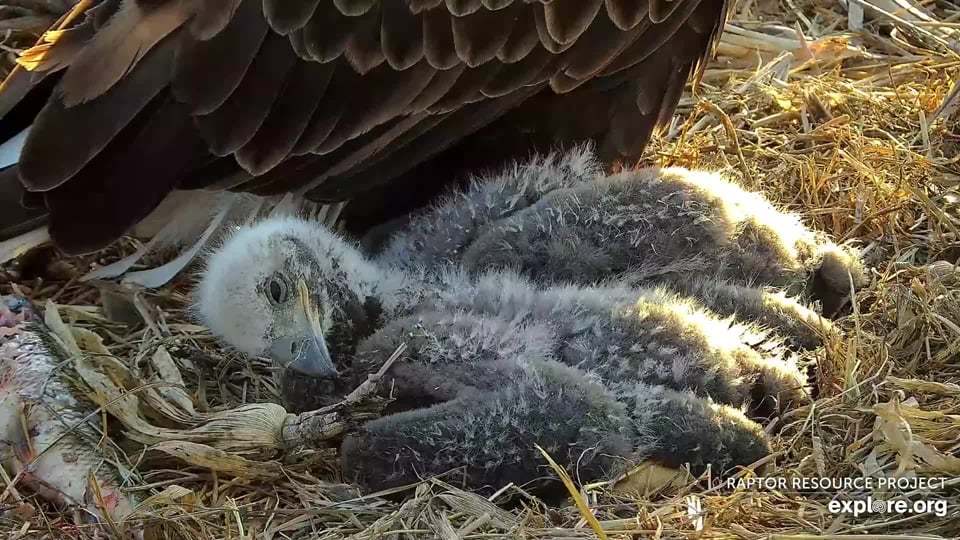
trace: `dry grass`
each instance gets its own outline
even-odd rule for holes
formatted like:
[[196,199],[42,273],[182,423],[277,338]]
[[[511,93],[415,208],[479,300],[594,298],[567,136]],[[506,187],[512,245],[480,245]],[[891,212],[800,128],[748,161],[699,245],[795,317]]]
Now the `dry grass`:
[[[912,500],[949,499],[949,514],[870,514],[858,517],[829,513],[827,504],[839,491],[797,493],[764,489],[728,490],[703,478],[673,493],[628,496],[597,487],[585,488],[583,500],[597,518],[587,521],[576,505],[550,510],[529,499],[515,510],[500,509],[488,500],[435,480],[410,489],[406,502],[390,502],[378,497],[359,498],[332,482],[331,452],[300,452],[285,456],[247,456],[251,464],[271,465],[259,480],[246,480],[174,459],[158,459],[133,480],[157,494],[151,520],[169,538],[377,538],[388,532],[407,538],[594,537],[598,527],[609,537],[790,538],[960,538],[960,269],[960,167],[956,164],[960,140],[949,95],[960,66],[960,57],[949,50],[960,9],[949,2],[924,2],[939,23],[920,20],[904,11],[877,17],[868,9],[862,31],[848,32],[848,15],[832,1],[744,1],[740,5],[717,60],[708,67],[697,97],[685,96],[672,128],[650,146],[648,159],[663,164],[719,169],[802,215],[815,227],[862,246],[873,270],[873,284],[858,293],[858,310],[841,322],[847,336],[818,352],[820,399],[784,420],[774,475],[789,477],[850,477],[904,474],[952,478],[943,492],[906,494]],[[137,373],[161,345],[177,360],[199,413],[276,399],[276,388],[264,366],[219,351],[204,330],[186,323],[186,278],[166,289],[141,295],[133,308],[149,323],[134,331],[71,311],[70,324],[98,331],[115,356]],[[101,306],[99,289],[74,281],[91,263],[115,260],[117,252],[58,263],[53,280],[22,281],[15,286],[35,300],[52,299],[61,305]],[[10,538],[68,534],[72,517],[28,505],[0,522]],[[883,492],[841,491],[847,498],[884,497]],[[15,284],[0,280],[4,295]]]

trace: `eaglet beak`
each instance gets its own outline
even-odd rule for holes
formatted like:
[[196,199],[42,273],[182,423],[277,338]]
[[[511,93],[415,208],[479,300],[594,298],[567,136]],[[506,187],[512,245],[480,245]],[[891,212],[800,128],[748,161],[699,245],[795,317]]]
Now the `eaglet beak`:
[[282,337],[274,341],[269,350],[271,356],[283,366],[302,374],[314,377],[336,377],[337,373],[326,345],[318,315],[318,311],[311,302],[309,292],[305,283],[302,279],[297,281],[297,288],[300,320],[298,326],[303,329],[299,335]]

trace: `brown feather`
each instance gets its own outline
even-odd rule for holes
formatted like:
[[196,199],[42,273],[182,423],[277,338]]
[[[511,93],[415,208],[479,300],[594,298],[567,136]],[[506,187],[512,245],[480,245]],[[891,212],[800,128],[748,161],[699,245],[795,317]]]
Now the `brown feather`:
[[212,153],[219,156],[224,156],[236,151],[249,142],[267,117],[273,104],[280,92],[284,81],[296,62],[296,56],[286,37],[270,32],[264,41],[259,52],[239,85],[224,104],[209,114],[197,117],[196,122]]
[[425,58],[434,68],[443,70],[451,68],[459,64],[460,60],[456,53],[453,35],[451,18],[444,8],[436,8],[423,13],[423,34]]
[[423,26],[420,16],[413,14],[406,4],[406,0],[381,0],[383,14],[381,22],[381,39],[384,55],[389,65],[396,70],[405,70],[420,61],[424,57],[423,34]]
[[[319,196],[323,200],[337,201],[346,199],[352,194],[356,194],[364,190],[364,174],[357,174],[369,170],[382,163],[389,164],[388,171],[375,180],[380,182],[387,181],[395,174],[400,174],[403,167],[403,153],[408,150],[428,132],[449,116],[441,115],[417,114],[385,131],[379,136],[389,140],[382,144],[378,145],[376,154],[358,162],[355,166],[338,175],[324,178],[310,193],[309,197]],[[278,187],[302,186],[302,182],[297,182],[294,177],[286,180],[286,186],[282,184],[274,184],[273,189]],[[358,147],[354,155],[363,149]],[[426,151],[432,154],[432,149]]]
[[264,175],[252,178],[245,182],[234,187],[235,190],[256,195],[265,195],[282,194],[294,191],[304,182],[309,175],[322,174],[330,165],[334,157],[308,153],[303,155],[295,156],[285,161]]
[[115,14],[122,4],[123,0],[104,0],[87,10],[85,14],[87,20],[91,23],[94,30],[98,30],[107,24],[110,18]]
[[109,147],[78,175],[58,188],[45,193],[45,201],[50,214],[49,233],[59,247],[69,254],[79,254],[101,249],[149,214],[176,185],[177,180],[187,174],[207,153],[198,137],[185,108],[167,96],[160,95],[159,104],[148,107],[151,111],[135,121]]
[[509,11],[492,11],[485,9],[481,9],[470,15],[452,18],[453,40],[457,56],[470,67],[476,67],[492,60],[497,57],[497,52],[505,45],[510,37],[516,16],[524,8],[519,5]]
[[274,104],[268,116],[252,140],[236,153],[237,162],[247,171],[254,175],[260,175],[276,166],[291,153],[296,143],[304,132],[310,119],[320,103],[334,71],[335,64],[331,63],[323,64],[301,60],[297,62],[284,84],[282,92]]
[[437,7],[443,4],[444,0],[408,0],[409,8],[412,13],[418,14]]
[[[678,74],[678,64],[672,60],[673,53],[668,46],[656,51],[639,64],[630,68],[619,75],[628,82],[619,87],[610,107],[610,130],[606,144],[614,150],[616,156],[627,158],[639,158],[643,148],[658,125],[658,121],[670,121],[669,117],[663,118],[662,113],[675,107],[687,77],[681,75],[680,88],[673,86],[677,81]],[[689,73],[690,64],[686,63],[685,71]]]
[[349,172],[327,179],[307,193],[308,198],[324,200],[345,200],[361,194],[365,191],[394,179],[426,160],[449,148],[464,137],[483,128],[537,92],[540,88],[530,87],[499,99],[489,100],[465,107],[444,117],[428,117],[420,122],[379,150],[376,156],[364,160]]
[[563,58],[562,56],[550,54],[547,61],[538,73],[534,74],[532,79],[525,83],[525,86],[539,85],[548,82],[553,75],[558,72],[560,66],[563,62]]
[[[719,5],[712,3],[702,2],[696,11],[691,15],[691,19],[697,19],[690,24],[698,33],[708,36],[707,45],[701,52],[695,65],[691,81],[694,86],[699,85],[709,59],[715,54],[720,42],[719,38],[729,17],[735,7],[734,3],[727,0],[723,0]],[[705,31],[700,27],[712,27],[709,32]],[[709,23],[704,21],[714,21]]]
[[550,52],[556,54],[560,54],[570,47],[573,43],[562,44],[555,40],[549,31],[544,10],[544,5],[537,3],[531,5],[535,17],[536,31],[541,45]]
[[[699,4],[701,0],[685,0],[681,3],[681,8],[673,13],[671,17],[660,23],[645,26],[638,38],[601,72],[600,76],[610,75],[631,67],[641,62],[661,48],[669,41],[676,38],[677,30],[683,25],[690,14]],[[673,46],[678,47],[682,42],[683,34]]]
[[637,157],[638,150],[644,147],[653,131],[656,117],[651,114],[644,114],[636,105],[629,95],[621,95],[611,105],[610,111],[611,118],[609,130],[601,146],[604,157],[608,159],[617,159]]
[[344,105],[329,98],[323,100],[308,124],[307,128],[295,146],[292,153],[298,155],[316,152],[328,139],[344,115]]
[[[17,63],[6,78],[15,77],[25,69],[29,71],[50,71],[61,69],[74,58],[92,37],[95,30],[94,18],[89,12],[102,7],[101,14],[113,12],[107,9],[107,2],[85,9],[90,5],[80,2],[64,14],[35,42],[34,46],[21,52],[16,61]],[[69,51],[50,51],[59,40],[65,40],[62,46]],[[44,67],[43,63],[47,58],[56,67]],[[6,84],[6,80],[0,86],[0,92],[4,91]]]
[[[334,151],[323,154],[319,152],[297,156],[285,161],[269,172],[238,187],[238,189],[258,195],[269,195],[290,192],[300,192],[307,183],[316,180],[323,181],[335,167],[339,167],[346,161],[384,136],[394,132],[398,129],[402,132],[404,128],[415,129],[417,124],[416,120],[411,121],[407,118],[397,118],[373,129],[369,132],[339,145]],[[363,167],[363,162],[356,166]]]
[[647,20],[648,9],[648,0],[605,0],[606,10],[610,18],[615,25],[622,30],[628,30],[633,28],[642,21]]
[[513,23],[511,34],[505,43],[497,52],[497,58],[508,64],[520,61],[528,55],[535,47],[539,46],[539,39],[536,26],[534,7],[520,5],[521,9]]
[[257,53],[268,31],[268,26],[262,14],[260,0],[244,0],[224,30],[208,40],[202,41],[190,34],[185,34],[181,38],[175,61],[172,88],[175,98],[189,105],[193,114],[208,114],[223,104],[240,83]]
[[408,114],[416,114],[425,111],[432,106],[448,92],[456,83],[458,79],[466,68],[466,64],[460,64],[450,69],[437,71],[436,75],[432,78],[430,82],[416,98],[410,103],[406,112]]
[[[87,9],[82,22],[79,16],[75,16],[72,24],[63,25],[70,13],[64,15],[46,31],[42,35],[35,45],[21,52],[16,59],[17,66],[33,72],[54,72],[70,65],[93,38],[97,29],[105,23],[115,12],[121,0],[107,0]],[[10,75],[15,75],[22,70],[15,68]]]
[[94,25],[88,21],[70,29],[59,31],[47,31],[42,37],[43,42],[22,52],[16,62],[28,71],[39,72],[54,72],[67,67],[74,62],[94,36]]
[[[35,210],[45,210],[46,208],[42,192],[35,192],[23,190],[20,199],[20,204],[25,208]],[[17,174],[17,183],[22,186],[19,178],[19,174]],[[17,167],[15,166],[10,169],[17,169]]]
[[[660,110],[662,96],[666,90],[668,79],[671,75],[669,67],[666,63],[664,58],[651,58],[645,63],[649,65],[644,71],[655,71],[660,74],[656,84],[638,85],[635,90],[634,106],[643,116],[653,116]],[[652,62],[652,60],[659,60],[659,62]]]
[[[674,0],[651,7],[650,0],[368,0],[283,0],[243,0],[234,14],[238,0],[138,0],[144,12],[177,3],[187,12],[207,13],[203,27],[211,40],[201,43],[187,32],[168,36],[171,43],[183,40],[175,68],[177,99],[186,94],[183,105],[152,97],[149,76],[160,77],[163,69],[148,69],[153,50],[102,97],[81,106],[81,113],[57,111],[55,97],[37,119],[38,137],[24,149],[22,176],[37,173],[52,188],[46,194],[65,242],[100,243],[172,185],[273,192],[316,186],[309,196],[345,198],[392,179],[473,133],[477,139],[456,152],[489,149],[508,158],[529,148],[599,139],[612,156],[636,155],[656,127],[669,121],[691,70],[700,67],[722,22],[720,0]],[[108,192],[114,205],[131,205],[119,214],[81,227],[77,207],[67,205],[68,196],[87,198]],[[205,114],[223,105],[213,116],[197,121],[216,131],[215,149],[220,153],[238,146],[233,157],[213,159],[188,115],[194,107]],[[286,39],[270,33],[282,61],[266,62],[268,22],[284,32],[303,24]],[[68,46],[49,55],[50,66],[68,65],[74,57]],[[88,14],[88,22],[102,18],[120,0],[100,0],[104,10]],[[128,101],[120,91],[130,79],[136,83]],[[328,64],[296,59],[295,54],[313,59],[316,51]],[[488,133],[476,132],[499,117],[498,127]],[[122,13],[118,10],[101,32],[109,32]],[[147,132],[163,148],[151,150]],[[104,204],[91,203],[97,212],[109,213]],[[651,24],[651,8],[664,21]],[[453,158],[446,167],[467,166]],[[54,133],[70,142],[52,142]],[[159,121],[160,110],[173,119]],[[95,121],[90,106],[100,107]],[[40,165],[44,157],[57,163]],[[258,81],[257,93],[247,86]],[[608,7],[598,16],[601,1]],[[451,11],[464,18],[454,22]],[[460,56],[476,67],[468,69]]]
[[546,27],[552,38],[561,45],[567,45],[576,41],[585,30],[590,26],[603,4],[603,0],[553,0],[543,6]]
[[[645,31],[640,38],[648,50],[654,44],[660,43],[641,62],[617,75],[632,80],[629,89],[620,93],[611,106],[611,126],[603,146],[614,156],[638,158],[652,133],[668,125],[674,113],[687,81],[711,51],[717,35],[727,16],[727,3],[705,1],[692,5],[686,1],[665,22],[650,26],[650,31]],[[713,19],[712,31],[708,33],[700,32],[690,25],[678,25],[677,21],[687,21],[693,8],[706,14],[697,14],[702,19]],[[623,53],[626,58],[635,50]],[[668,30],[675,25],[677,30]]]
[[151,9],[143,10],[135,0],[125,0],[119,10],[76,57],[62,79],[61,88],[64,104],[68,107],[91,100],[107,91],[139,63],[143,56],[165,37],[181,26],[191,14],[184,8],[185,4],[170,1],[157,5]]
[[344,113],[345,106],[352,92],[358,85],[361,77],[343,60],[334,63],[334,70],[322,99],[292,151],[293,155],[300,155],[312,152],[324,142],[339,122]]
[[652,22],[658,24],[664,21],[684,3],[692,1],[695,3],[699,0],[648,0],[649,4],[648,15]]
[[193,0],[196,12],[190,23],[189,28],[191,35],[198,40],[206,40],[210,39],[225,29],[233,18],[243,0]]
[[263,0],[263,12],[272,30],[282,35],[286,35],[303,27],[313,14],[321,0]]
[[388,133],[402,123],[400,118],[387,124],[374,129],[371,133],[348,142],[340,147],[334,152],[323,155],[309,154],[295,157],[283,163],[265,175],[256,178],[238,187],[238,189],[258,195],[280,194],[290,192],[300,192],[307,183],[313,180],[324,182],[332,168],[343,162],[383,135]]
[[475,102],[483,98],[482,90],[489,80],[494,78],[503,65],[498,61],[492,61],[479,67],[466,69],[453,86],[444,96],[427,110],[432,114],[437,114],[456,110],[466,104]]
[[345,48],[345,57],[353,68],[360,74],[365,74],[380,65],[385,61],[381,43],[381,10],[379,4],[376,7],[366,12],[349,38]]
[[383,65],[362,77],[363,87],[354,89],[339,123],[323,144],[314,151],[324,155],[337,149],[346,142],[368,132],[372,129],[402,115],[407,109],[409,105],[426,87],[437,71],[426,62],[422,61],[405,72],[396,72],[387,65]]
[[674,63],[673,69],[669,72],[665,90],[660,101],[660,108],[657,115],[657,127],[666,126],[672,119],[691,73],[692,67],[690,63],[680,64]]
[[481,0],[445,0],[448,12],[454,16],[465,16],[474,13],[483,7]]
[[349,16],[359,16],[368,13],[374,6],[378,0],[333,0],[333,3],[342,14]]
[[571,77],[563,72],[560,72],[553,75],[550,79],[550,86],[553,91],[558,94],[565,94],[577,88],[586,82],[587,82],[587,79],[580,79]]
[[175,41],[171,35],[146,54],[138,67],[98,98],[77,106],[66,108],[61,100],[53,97],[38,114],[22,151],[19,165],[21,178],[27,188],[36,191],[47,191],[64,183],[104,149],[107,145],[169,82]]
[[313,61],[314,59],[306,45],[304,35],[304,29],[300,28],[289,33],[288,38],[291,46],[299,58],[309,61]]
[[687,24],[695,31],[700,34],[707,35],[713,35],[717,30],[722,28],[722,25],[717,25],[720,18],[725,18],[726,12],[726,6],[719,10],[708,2],[701,2],[697,9],[693,11],[687,20]]
[[484,83],[482,92],[484,96],[491,98],[504,96],[521,88],[538,82],[538,77],[556,57],[539,46],[521,61],[511,64],[505,64],[499,69],[494,77]]
[[303,29],[304,45],[314,60],[321,62],[329,62],[341,56],[352,33],[357,26],[363,19],[359,17],[347,17],[340,12],[327,0],[318,5],[312,16]]
[[251,179],[251,175],[240,168],[233,156],[227,157],[216,157],[211,155],[208,160],[199,165],[181,180],[178,184],[178,189],[187,190],[201,189],[211,191],[231,190]]
[[[354,180],[363,176],[356,173],[369,170],[375,165],[385,162],[392,166],[392,171],[378,180],[382,181],[394,174],[402,174],[405,169],[405,165],[402,160],[398,160],[398,151],[402,151],[408,148],[445,119],[447,115],[437,115],[420,114],[412,116],[380,135],[375,143],[377,152],[366,159],[360,160],[347,170],[335,176],[327,178],[319,187],[316,192],[323,192],[327,197],[338,198],[351,193],[356,193],[363,189],[362,185],[357,185]],[[354,156],[364,149],[360,148]]]
[[582,81],[595,75],[608,65],[641,35],[644,25],[636,25],[629,30],[623,31],[605,14],[600,14],[590,27],[564,56],[566,67],[564,71],[564,75],[574,80]]
[[322,183],[329,178],[348,173],[372,158],[395,140],[411,129],[421,120],[429,119],[429,115],[425,113],[396,119],[389,125],[384,125],[382,130],[372,133],[368,137],[353,140],[350,149],[342,148],[348,152],[338,152],[338,156],[343,155],[337,162],[325,164],[321,174],[311,174],[304,176],[297,182],[296,186],[290,185],[287,189],[294,189],[298,193],[302,193]]

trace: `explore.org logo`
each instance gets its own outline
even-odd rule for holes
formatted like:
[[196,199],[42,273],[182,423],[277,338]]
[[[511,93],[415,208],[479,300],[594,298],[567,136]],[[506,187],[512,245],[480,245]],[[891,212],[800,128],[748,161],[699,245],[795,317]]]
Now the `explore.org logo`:
[[[932,514],[938,517],[946,517],[951,509],[947,499],[935,498],[936,494],[943,492],[947,484],[947,478],[931,477],[847,477],[841,478],[819,477],[769,477],[748,476],[726,479],[726,488],[737,490],[766,490],[804,494],[814,492],[832,497],[827,504],[827,510],[832,514],[850,514],[856,517],[869,514],[907,515],[912,514]],[[912,499],[890,493],[890,499],[877,499],[862,492],[877,491],[908,491],[923,498]]]
[[870,495],[864,499],[847,500],[833,499],[828,504],[828,511],[833,514],[851,514],[855,517],[866,514],[895,514],[899,515],[912,514],[933,514],[938,517],[946,517],[948,509],[947,499],[915,500],[900,499],[882,500],[873,499]]

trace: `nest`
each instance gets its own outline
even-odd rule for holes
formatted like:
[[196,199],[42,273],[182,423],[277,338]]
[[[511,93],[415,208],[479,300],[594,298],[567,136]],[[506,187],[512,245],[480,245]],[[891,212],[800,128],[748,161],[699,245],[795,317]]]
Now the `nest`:
[[[845,335],[817,352],[819,399],[788,417],[776,441],[776,477],[881,477],[896,474],[948,478],[942,490],[902,493],[909,500],[947,499],[949,513],[870,513],[856,517],[830,511],[830,500],[886,495],[866,489],[792,491],[752,485],[731,489],[705,476],[668,489],[626,493],[606,485],[577,486],[576,504],[549,509],[511,485],[489,499],[435,479],[407,488],[401,502],[380,493],[363,497],[336,481],[333,450],[316,449],[278,454],[249,430],[240,444],[264,446],[264,455],[224,453],[210,438],[172,448],[148,467],[136,467],[139,455],[127,455],[130,487],[148,493],[150,532],[169,538],[378,538],[387,534],[410,538],[584,537],[733,538],[957,538],[960,534],[956,513],[960,499],[960,326],[960,136],[952,131],[959,100],[951,85],[960,69],[955,22],[960,8],[943,1],[907,9],[907,0],[826,2],[814,0],[742,0],[726,31],[716,60],[708,65],[698,89],[685,94],[672,125],[650,143],[644,163],[719,170],[786,208],[801,213],[810,224],[841,241],[859,244],[873,273],[870,287],[857,293],[857,309],[839,322]],[[107,252],[92,257],[21,260],[18,274],[0,274],[0,294],[24,294],[36,302],[53,302],[68,328],[96,333],[111,358],[167,402],[184,403],[176,391],[156,384],[158,371],[173,369],[183,374],[183,390],[197,415],[210,415],[279,400],[268,366],[219,349],[203,327],[194,326],[187,315],[189,276],[161,290],[138,293],[130,302],[101,284],[79,283],[76,278],[94,265],[113,262],[139,245],[126,239]],[[11,489],[3,489],[0,505],[18,508],[0,520],[6,538],[83,537],[72,518]],[[30,45],[12,21],[53,12],[47,8],[31,11],[27,1],[0,6],[0,28],[6,28],[5,51]],[[520,494],[521,505],[508,510],[493,504],[506,493]]]

